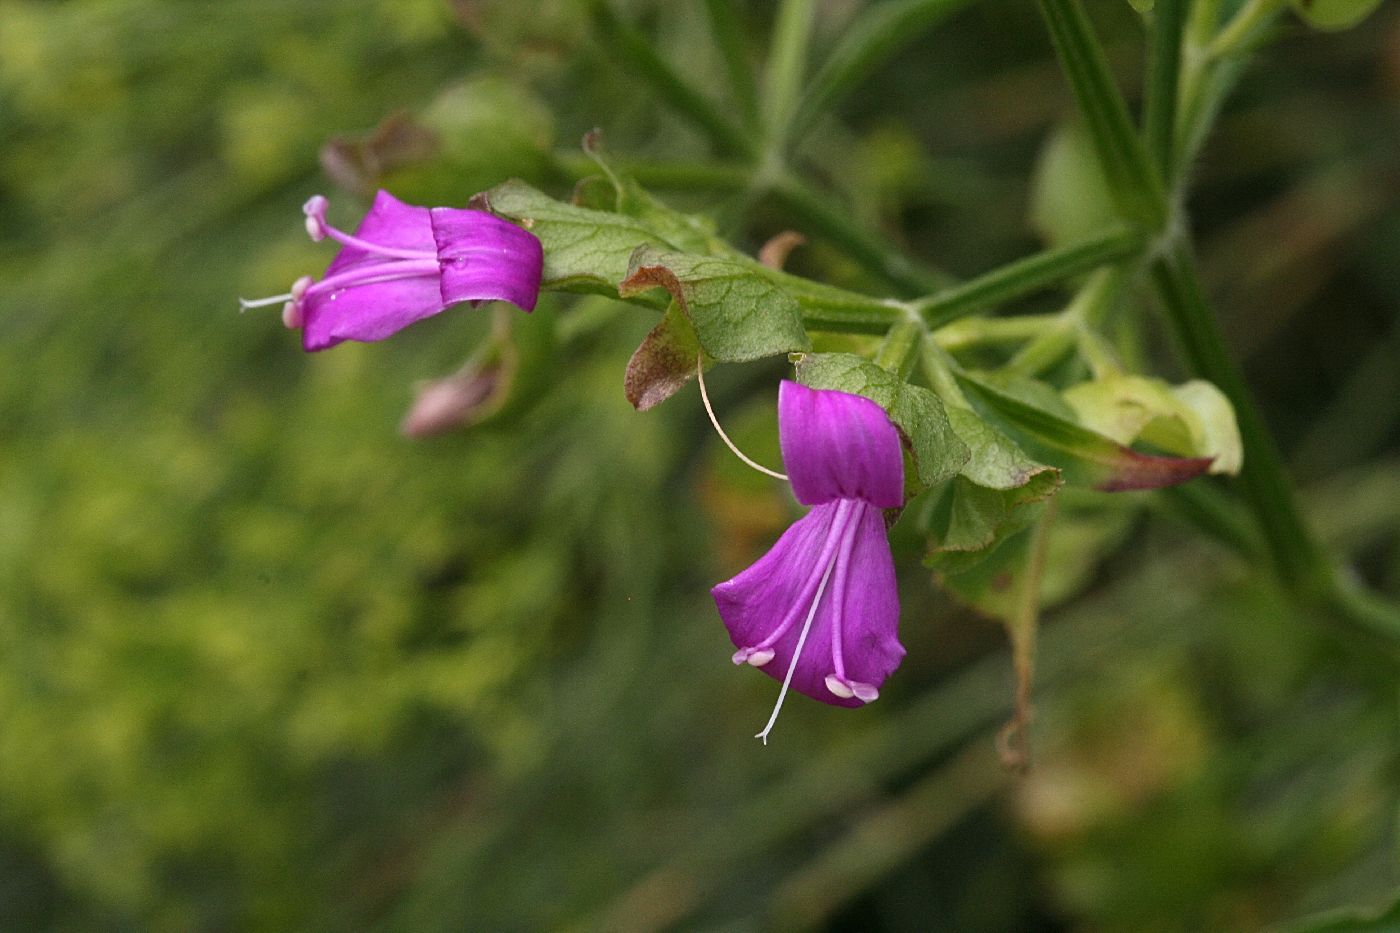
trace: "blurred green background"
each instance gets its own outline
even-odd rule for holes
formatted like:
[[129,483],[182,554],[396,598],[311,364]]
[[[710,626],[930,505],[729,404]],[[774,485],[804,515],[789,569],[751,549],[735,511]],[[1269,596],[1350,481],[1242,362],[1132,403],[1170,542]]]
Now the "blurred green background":
[[[1394,665],[1289,602],[1273,582],[1137,494],[1095,503],[1113,520],[1069,525],[1053,557],[1068,599],[1044,620],[1032,772],[1018,779],[999,767],[992,737],[1009,714],[1013,686],[1002,631],[939,595],[910,535],[897,532],[907,660],[874,706],[854,713],[793,699],[767,748],[752,740],[774,697],[773,681],[736,668],[706,589],[756,558],[799,510],[783,490],[733,464],[709,432],[693,389],[642,416],[621,395],[622,366],[654,318],[600,299],[547,301],[518,331],[540,349],[504,411],[466,433],[411,442],[396,431],[418,381],[448,374],[487,337],[491,314],[456,310],[378,344],[306,356],[270,312],[237,314],[236,297],[265,295],[325,266],[331,251],[306,241],[297,208],[312,192],[332,195],[332,217],[351,224],[374,179],[419,202],[455,204],[513,174],[563,196],[578,170],[577,139],[597,125],[623,158],[700,160],[705,144],[625,73],[593,33],[584,3],[491,0],[0,0],[0,930],[473,929],[1254,930],[1334,907],[1383,907],[1399,887],[1400,728]],[[1199,167],[1192,201],[1210,286],[1320,532],[1380,590],[1400,594],[1400,15],[1392,3],[1352,32],[1322,36],[1291,22],[1247,73]],[[972,275],[1035,247],[1026,202],[1037,151],[1072,106],[1033,6],[987,0],[907,45],[825,123],[803,155],[830,203],[934,265]],[[719,88],[724,64],[708,43],[703,3],[635,2],[621,7],[687,75]],[[759,459],[773,461],[774,363],[714,373],[717,404]],[[664,190],[681,207],[707,207],[746,249],[798,221],[764,200]],[[1131,97],[1141,71],[1143,30],[1127,3],[1089,4]],[[820,236],[793,257],[800,272],[862,285],[861,271]],[[437,146],[363,135],[400,109],[434,130]],[[863,4],[821,3],[815,50],[827,49]],[[769,4],[740,5],[756,55],[772,22]]]

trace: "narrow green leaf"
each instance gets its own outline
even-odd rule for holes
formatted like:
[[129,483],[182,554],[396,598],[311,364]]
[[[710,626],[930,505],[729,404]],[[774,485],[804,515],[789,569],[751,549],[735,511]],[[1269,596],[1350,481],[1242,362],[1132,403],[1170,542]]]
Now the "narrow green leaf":
[[705,256],[662,250],[644,244],[631,256],[627,271],[617,290],[622,297],[631,297],[659,287],[667,290],[694,327],[700,347],[713,359],[724,362],[742,362],[811,348],[796,300],[764,274],[764,270],[755,263],[729,258]]
[[906,474],[906,489],[913,493],[954,476],[968,460],[971,453],[952,428],[941,401],[929,389],[908,384],[895,375],[858,356],[842,353],[805,354],[796,364],[798,382],[814,388],[833,389],[867,397],[883,407],[906,439],[914,467],[911,475]]

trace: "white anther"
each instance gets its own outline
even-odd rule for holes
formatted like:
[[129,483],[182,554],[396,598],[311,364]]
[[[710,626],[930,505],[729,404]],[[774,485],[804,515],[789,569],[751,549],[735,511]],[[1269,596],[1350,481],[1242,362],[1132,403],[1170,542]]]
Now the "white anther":
[[304,309],[300,302],[294,301],[285,302],[282,312],[282,320],[285,326],[289,329],[296,330],[302,328],[304,324]]
[[757,668],[762,667],[772,661],[775,656],[775,651],[768,649],[753,650],[746,660],[748,664]]
[[302,300],[306,292],[314,282],[313,276],[304,276],[299,278],[292,284],[290,292],[293,300],[298,302]]
[[324,196],[316,195],[308,200],[302,208],[306,217],[306,230],[312,241],[319,242],[327,236],[325,218],[328,202]]
[[879,698],[879,690],[874,685],[857,682],[852,682],[850,686],[853,693],[856,698],[867,704],[873,702]]
[[847,699],[854,697],[855,693],[848,685],[834,675],[828,675],[825,679],[825,685],[830,692],[840,698]]

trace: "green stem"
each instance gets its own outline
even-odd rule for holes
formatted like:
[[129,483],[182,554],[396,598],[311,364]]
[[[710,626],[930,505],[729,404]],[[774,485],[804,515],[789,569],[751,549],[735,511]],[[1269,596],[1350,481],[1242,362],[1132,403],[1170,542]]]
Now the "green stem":
[[945,406],[970,409],[971,406],[956,378],[954,362],[931,334],[926,334],[922,342],[921,351],[919,358],[921,373]]
[[1173,178],[1174,136],[1181,75],[1182,46],[1185,23],[1186,0],[1157,0],[1153,10],[1152,47],[1146,94],[1144,132],[1149,152],[1156,161],[1158,171],[1163,179]]
[[1277,574],[1294,590],[1315,598],[1332,589],[1332,568],[1303,521],[1291,487],[1284,474],[1281,458],[1263,419],[1248,390],[1241,373],[1230,354],[1205,297],[1188,248],[1179,244],[1154,261],[1150,270],[1154,290],[1161,307],[1179,340],[1191,370],[1217,385],[1233,404],[1244,447],[1244,464],[1239,478],[1242,490],[1259,523]]
[[1214,59],[1229,57],[1244,48],[1260,29],[1285,7],[1285,0],[1248,0],[1213,39],[1208,48],[1208,57]]
[[704,0],[710,22],[712,34],[723,56],[732,92],[746,127],[751,131],[756,131],[760,125],[759,102],[757,89],[744,30],[734,9],[733,0]]
[[764,112],[766,132],[770,151],[780,152],[804,82],[815,11],[814,0],[781,0],[777,13],[764,85]]
[[778,180],[770,188],[771,196],[809,232],[825,237],[845,252],[849,257],[905,295],[917,295],[938,289],[947,284],[947,277],[937,272],[915,264],[884,238],[853,224],[850,212],[833,205],[828,197],[817,193],[799,179],[789,176]]
[[904,321],[891,328],[876,354],[874,361],[876,365],[898,376],[902,380],[907,379],[912,370],[920,352],[924,329],[917,321]]
[[593,22],[601,38],[637,76],[649,83],[663,101],[705,133],[716,148],[723,152],[752,159],[756,157],[757,149],[752,140],[739,129],[706,97],[687,83],[655,49],[652,44],[642,33],[620,19],[607,0],[595,0],[591,5]]
[[939,328],[957,319],[1062,282],[1105,265],[1135,256],[1142,250],[1143,240],[1137,232],[1120,227],[1065,247],[1050,250],[1021,259],[970,281],[911,302],[909,306],[922,315],[929,329]]
[[1152,230],[1161,229],[1168,217],[1166,196],[1161,178],[1147,154],[1130,118],[1125,101],[1115,85],[1101,46],[1081,5],[1077,0],[1039,0],[1039,5],[1049,28],[1052,40],[1096,148],[1119,212],[1123,217],[1143,224]]
[[965,318],[939,328],[934,336],[941,347],[950,352],[974,346],[989,344],[1016,343],[1034,339],[1058,326],[1062,319],[1059,313],[1021,315],[1005,317],[981,317]]

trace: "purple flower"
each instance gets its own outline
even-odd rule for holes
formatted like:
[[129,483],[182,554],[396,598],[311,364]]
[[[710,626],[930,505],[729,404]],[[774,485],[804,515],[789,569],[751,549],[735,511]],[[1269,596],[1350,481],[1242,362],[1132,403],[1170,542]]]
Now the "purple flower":
[[308,233],[316,242],[328,237],[344,244],[319,282],[303,276],[286,295],[241,304],[246,308],[285,302],[282,318],[289,328],[302,328],[304,350],[321,350],[347,340],[377,341],[459,302],[509,301],[527,311],[534,309],[542,273],[542,246],[530,232],[484,211],[438,207],[429,209],[405,204],[381,190],[353,236],[327,224],[325,217],[327,199],[317,194],[304,205]]
[[810,389],[784,380],[779,392],[779,428],[783,458],[796,499],[813,508],[783,534],[771,550],[743,573],[714,587],[711,593],[736,648],[732,661],[752,665],[784,683],[777,707],[761,736],[766,740],[788,687],[829,704],[853,707],[874,701],[885,678],[896,668],[905,653],[896,636],[899,610],[893,563],[881,510],[903,505],[903,454],[899,434],[882,408],[867,398],[842,392]]

